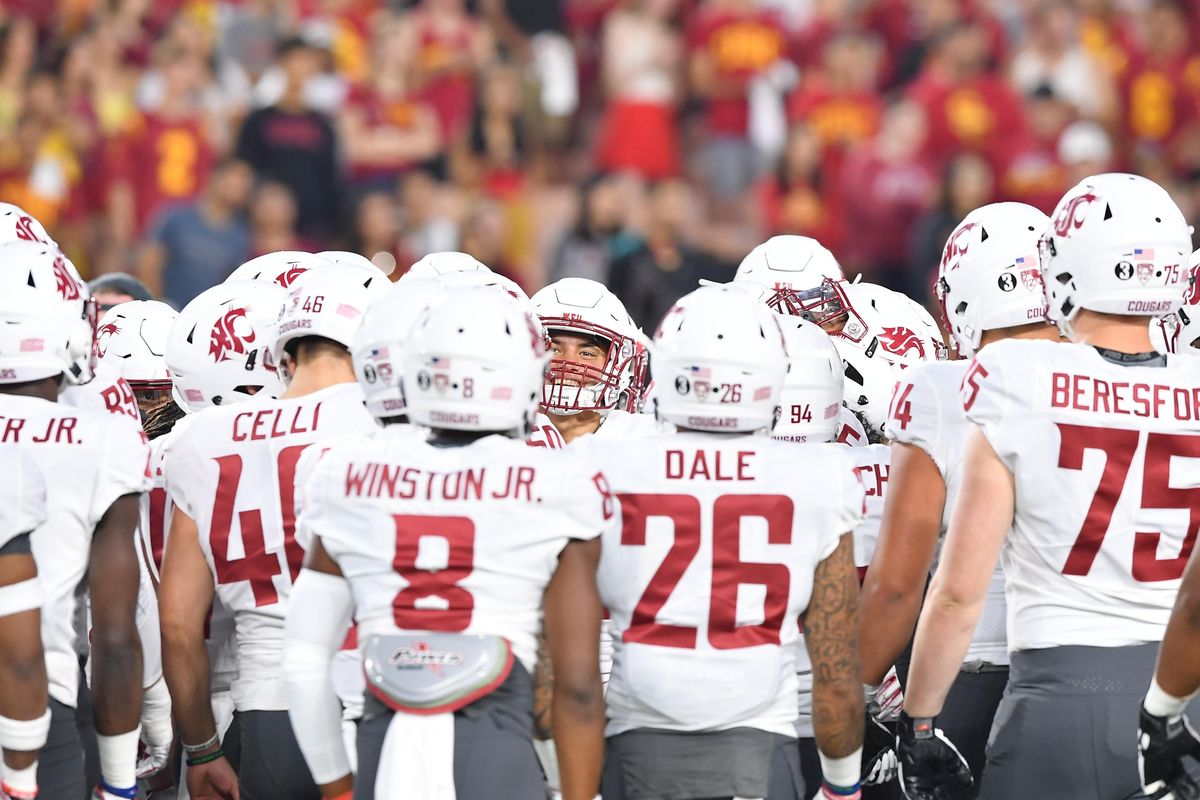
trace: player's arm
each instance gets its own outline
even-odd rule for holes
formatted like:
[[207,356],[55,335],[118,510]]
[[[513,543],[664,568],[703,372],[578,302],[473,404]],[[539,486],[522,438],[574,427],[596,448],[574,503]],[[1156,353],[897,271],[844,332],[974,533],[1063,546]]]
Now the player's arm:
[[1165,694],[1181,700],[1189,699],[1200,690],[1200,559],[1191,557],[1183,578],[1159,653],[1155,676],[1155,683]]
[[963,483],[936,573],[931,583],[917,628],[904,710],[914,719],[932,718],[940,712],[946,696],[960,668],[985,602],[990,581],[1002,546],[1014,514],[1015,490],[1012,474],[997,455],[979,428],[971,424],[965,450]]
[[864,727],[864,710],[857,642],[857,622],[859,595],[857,572],[854,564],[852,536],[848,533],[843,535],[834,551],[819,564],[814,575],[812,595],[804,616],[806,645],[812,662],[813,682],[813,728],[819,750],[825,782],[834,790],[856,790],[859,781]]
[[143,690],[141,646],[136,624],[139,577],[139,567],[135,541],[139,510],[139,494],[128,494],[115,499],[96,526],[92,540],[88,573],[92,620],[91,649],[91,667],[94,713],[103,781],[109,787],[125,790],[136,785],[136,764]]
[[[40,631],[40,608],[42,597],[37,581],[37,569],[29,548],[29,534],[24,534],[10,540],[0,551],[0,743],[8,773],[32,767],[36,762],[40,748],[45,744],[50,722],[46,669]],[[31,790],[34,786],[15,786]]]
[[341,731],[341,706],[330,679],[330,666],[346,635],[354,607],[350,586],[318,537],[314,536],[307,553],[304,567],[297,579],[290,595],[284,638],[283,674],[289,707],[289,715],[296,739],[312,774],[324,797],[335,798],[347,795],[353,788],[353,778]]
[[859,638],[864,684],[878,685],[901,654],[912,635],[917,620],[928,575],[936,550],[945,499],[945,483],[936,465],[926,452],[916,445],[897,442],[891,445],[891,470],[878,543],[864,583]]
[[557,568],[545,594],[545,627],[553,669],[552,724],[564,800],[591,800],[597,795],[604,752],[605,712],[599,668],[599,647],[600,625],[603,612],[595,577],[600,555],[600,539],[572,541],[562,551]]

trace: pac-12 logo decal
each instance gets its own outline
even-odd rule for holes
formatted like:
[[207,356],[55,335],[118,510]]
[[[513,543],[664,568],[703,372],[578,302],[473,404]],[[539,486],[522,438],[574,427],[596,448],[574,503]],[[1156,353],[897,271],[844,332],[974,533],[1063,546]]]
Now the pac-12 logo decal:
[[915,349],[919,357],[924,358],[925,354],[924,346],[920,338],[911,329],[904,327],[885,327],[879,335],[880,344],[885,351],[903,357]]
[[98,327],[96,337],[96,351],[99,356],[104,356],[106,352],[108,337],[117,334],[120,330],[117,324],[112,321]]
[[1042,292],[1045,288],[1040,270],[1035,268],[1021,271],[1021,279],[1026,289],[1031,292]]
[[954,264],[950,268],[951,272],[959,267],[959,258],[967,253],[970,243],[966,236],[978,223],[970,222],[962,225],[952,234],[945,247],[941,264],[943,271],[953,260]]
[[53,265],[53,270],[56,283],[56,288],[62,298],[69,301],[79,299],[81,295],[79,282],[68,268],[64,257],[60,255],[55,258]]
[[1087,211],[1087,206],[1097,199],[1096,195],[1089,192],[1071,198],[1052,223],[1055,234],[1061,237],[1067,237],[1073,231],[1082,227]]
[[210,339],[210,353],[216,362],[230,359],[231,353],[244,354],[248,351],[246,346],[254,342],[256,335],[246,319],[247,312],[246,308],[234,308],[227,311],[224,316],[218,319],[211,332]]

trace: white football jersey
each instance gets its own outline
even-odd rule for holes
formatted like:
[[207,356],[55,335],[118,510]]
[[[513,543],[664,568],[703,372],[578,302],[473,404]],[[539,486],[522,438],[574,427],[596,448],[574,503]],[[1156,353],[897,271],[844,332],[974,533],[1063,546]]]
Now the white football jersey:
[[1200,471],[1200,360],[1187,356],[1169,356],[1165,367],[1118,365],[1107,361],[1091,346],[1043,341],[1000,341],[981,350],[963,378],[962,395],[967,418],[980,427],[997,455],[1014,474],[1016,505],[1013,525],[1003,551],[1010,651],[1069,645],[1114,647],[1161,641],[1197,532],[1195,520]]
[[536,637],[542,624],[542,596],[557,567],[559,555],[571,539],[588,540],[619,526],[619,510],[606,490],[605,477],[571,450],[553,452],[500,436],[489,436],[462,447],[436,447],[401,431],[388,430],[347,441],[327,452],[305,487],[300,527],[306,536],[319,536],[327,553],[338,563],[353,591],[359,639],[411,631],[432,631],[503,636],[510,642],[515,656],[532,673],[536,660]]
[[360,387],[344,382],[301,397],[210,408],[191,416],[185,428],[174,435],[164,458],[169,498],[197,523],[201,547],[213,576],[218,598],[235,618],[238,673],[231,689],[237,710],[284,710],[287,706],[279,668],[288,594],[304,558],[304,549],[295,539],[295,470],[302,451],[315,442],[331,443],[344,437],[377,429],[376,423],[364,406]]
[[31,533],[45,521],[47,513],[47,495],[46,486],[38,466],[21,450],[15,447],[1,447],[0,452],[0,475],[4,475],[4,481],[0,483],[0,548],[19,535]]
[[141,425],[141,417],[134,392],[129,384],[112,364],[101,360],[96,362],[95,375],[92,380],[84,384],[65,387],[59,396],[59,402],[72,407],[94,409],[128,417]]
[[863,518],[864,493],[848,449],[837,445],[783,443],[762,436],[689,433],[664,434],[609,443],[598,440],[580,449],[603,471],[622,506],[623,528],[605,534],[598,577],[602,598],[610,613],[616,655],[607,695],[609,736],[638,727],[699,732],[747,726],[794,736],[797,719],[795,645],[817,566]]
[[868,444],[868,438],[864,427],[856,415],[844,406],[840,406],[837,433],[834,439],[835,442],[855,447],[861,447]]
[[537,412],[534,425],[526,441],[527,445],[555,449],[563,449],[566,445],[561,435],[548,416],[541,412]]
[[591,436],[600,441],[607,440],[630,439],[654,435],[660,432],[660,424],[653,415],[637,414],[618,410],[614,410],[605,415],[599,427]]
[[48,516],[43,523],[30,538],[43,594],[42,635],[51,697],[68,706],[75,707],[79,670],[77,652],[76,615],[81,611],[76,592],[87,572],[94,529],[114,501],[127,494],[139,494],[149,487],[148,461],[149,452],[141,426],[124,416],[85,408],[75,408],[32,397],[0,394],[0,447],[15,446],[26,452],[47,479]]
[[866,516],[854,529],[855,564],[862,570],[869,565],[877,544],[890,471],[890,449],[887,445],[874,444],[864,446],[850,447],[849,451],[864,487]]
[[[924,451],[934,463],[942,476],[946,489],[940,532],[944,537],[956,503],[962,478],[962,463],[969,426],[962,409],[960,387],[970,361],[928,361],[905,370],[894,395],[886,428],[887,435],[896,442],[913,445]],[[1009,664],[1006,637],[1006,613],[1003,570],[998,563],[990,584],[982,615],[973,635],[965,660]]]

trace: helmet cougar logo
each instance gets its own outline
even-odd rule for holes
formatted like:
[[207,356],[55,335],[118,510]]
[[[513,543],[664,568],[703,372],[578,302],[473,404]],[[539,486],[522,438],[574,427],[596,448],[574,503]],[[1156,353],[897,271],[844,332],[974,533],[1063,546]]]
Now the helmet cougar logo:
[[952,260],[954,265],[950,266],[951,271],[957,269],[960,265],[957,259],[968,252],[969,241],[963,237],[978,224],[973,222],[961,226],[952,234],[945,247],[941,264],[943,271]]
[[293,264],[285,271],[276,276],[275,283],[285,288],[289,288],[294,280],[300,275],[308,270],[295,264]]
[[1187,294],[1185,294],[1184,305],[1191,306],[1200,303],[1200,265],[1192,268],[1189,273]]
[[32,219],[28,216],[19,216],[15,224],[15,233],[18,239],[33,242],[45,243],[36,234],[32,226]]
[[1078,230],[1083,224],[1086,214],[1086,207],[1098,198],[1090,192],[1073,197],[1054,220],[1052,224],[1055,235],[1066,238],[1073,230]]
[[64,300],[75,300],[80,298],[80,285],[68,270],[64,259],[61,255],[56,257],[53,266],[53,270],[56,282],[57,291]]
[[885,351],[903,357],[915,348],[919,357],[925,358],[924,346],[919,337],[911,329],[904,327],[884,327],[879,336],[880,344]]
[[[234,328],[238,319],[245,320],[247,312],[245,308],[234,308],[227,311],[216,323],[211,331],[209,354],[213,356],[216,363],[230,358],[230,353],[243,354],[247,352],[246,345],[255,341],[256,336],[253,330],[249,330],[248,335],[242,335]],[[248,327],[244,322],[242,327]]]
[[107,346],[107,337],[117,334],[120,330],[116,323],[111,322],[103,325],[97,329],[96,342],[96,348],[98,355],[102,356],[105,354]]

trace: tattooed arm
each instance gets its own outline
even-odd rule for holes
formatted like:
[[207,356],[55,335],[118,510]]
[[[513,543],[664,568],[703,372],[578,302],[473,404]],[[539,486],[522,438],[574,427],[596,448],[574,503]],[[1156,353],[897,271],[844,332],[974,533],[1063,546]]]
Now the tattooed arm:
[[857,641],[859,592],[857,574],[853,560],[853,542],[850,534],[845,534],[832,554],[818,565],[815,575],[811,599],[805,615],[805,641],[813,666],[813,726],[819,750],[829,758],[842,758],[851,755],[862,746],[864,727],[864,709]]
[[538,658],[533,678],[534,684],[534,738],[543,741],[553,739],[553,728],[551,716],[552,701],[554,686],[554,671],[545,624],[538,633]]

